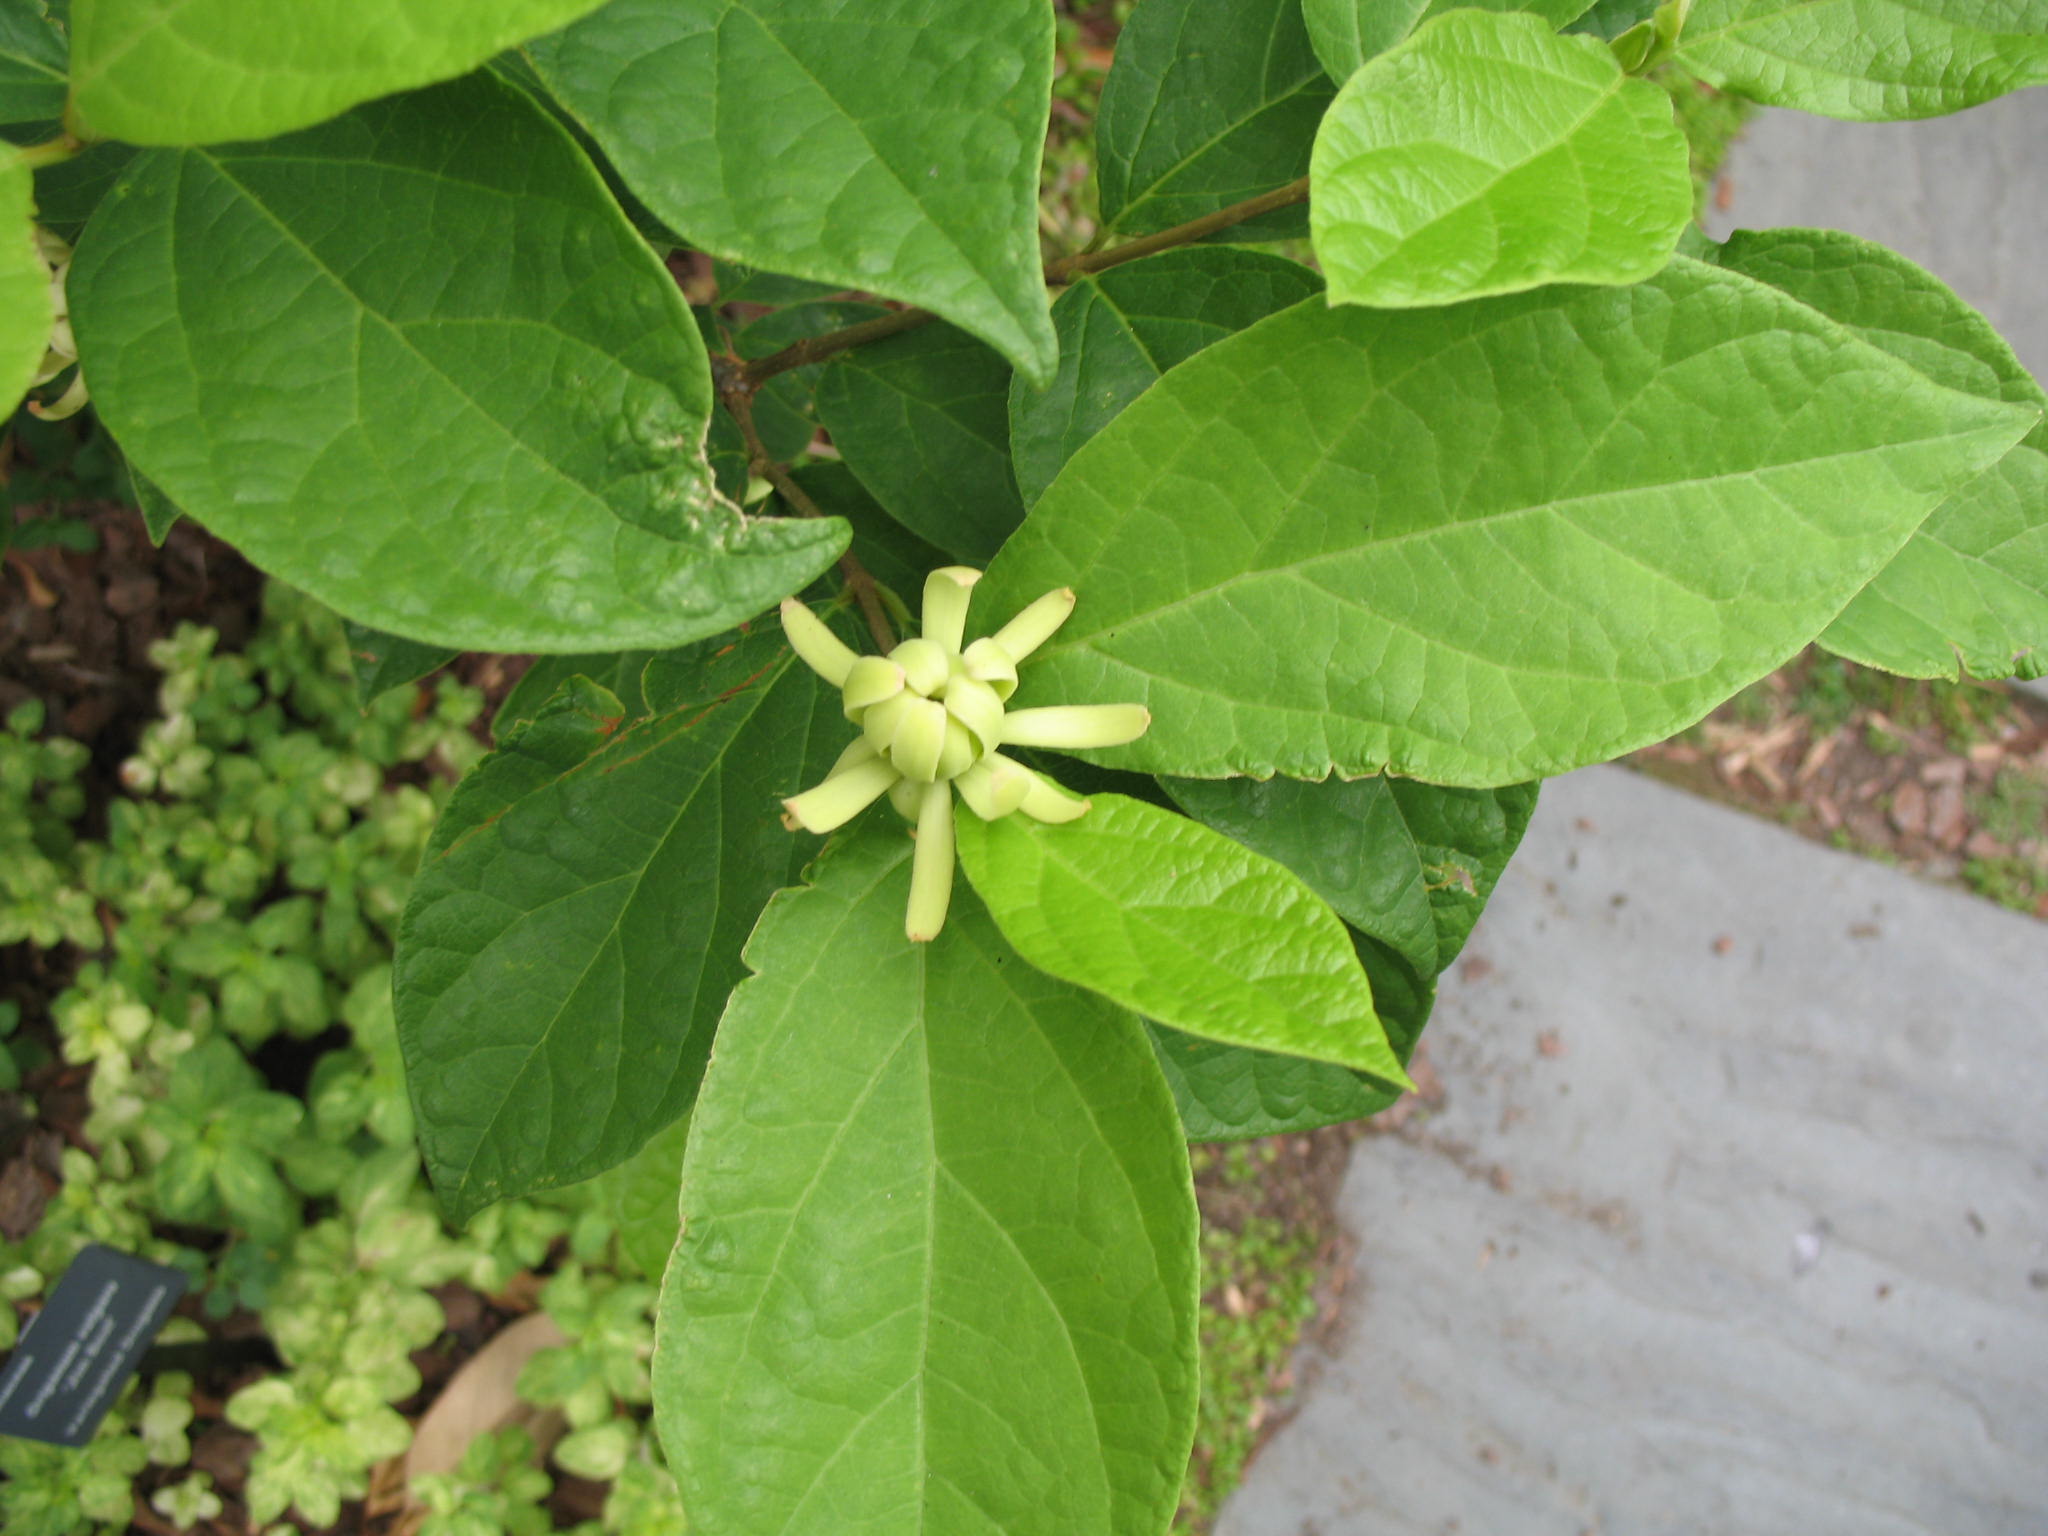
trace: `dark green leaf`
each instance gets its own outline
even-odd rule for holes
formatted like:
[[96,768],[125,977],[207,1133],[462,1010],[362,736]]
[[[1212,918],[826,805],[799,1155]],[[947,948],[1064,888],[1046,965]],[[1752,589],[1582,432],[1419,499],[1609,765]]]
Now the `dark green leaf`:
[[736,990],[695,1115],[683,1172],[683,1234],[663,1287],[654,1373],[657,1421],[698,1533],[831,1532],[835,1536],[1116,1536],[1165,1530],[1180,1492],[1196,1407],[1196,1216],[1180,1129],[1142,1029],[1122,1010],[1033,970],[1009,949],[970,891],[960,891],[944,931],[928,946],[903,941],[909,840],[878,829],[828,850],[807,888],[775,898],[746,950],[753,976]]
[[1521,11],[1537,15],[1553,30],[1563,27],[1588,10],[1587,0],[1425,0],[1301,0],[1305,21],[1316,52],[1331,79],[1342,84],[1364,63],[1398,44],[1424,22],[1455,7],[1495,12]]
[[1048,375],[1055,360],[1037,249],[1037,180],[1050,93],[1054,16],[1043,0],[909,0],[892,6],[822,9],[810,0],[615,0],[603,10],[528,50],[557,96],[585,123],[650,208],[699,247],[724,258],[848,289],[872,291],[926,307],[979,336],[1035,377]]
[[51,22],[40,0],[0,0],[0,124],[52,123],[62,115],[68,86],[66,42]]
[[837,557],[846,531],[834,522],[751,522],[713,493],[701,447],[712,396],[703,347],[673,282],[560,128],[515,88],[484,76],[389,100],[293,138],[213,150],[160,151],[140,158],[93,220],[70,276],[71,301],[96,405],[137,466],[181,507],[271,571],[360,622],[453,648],[517,652],[681,643],[726,629],[804,584]]
[[[1298,0],[1146,0],[1122,32],[1098,113],[1101,209],[1105,227],[1126,235],[1169,228],[1279,187],[1305,174],[1318,121],[1335,91],[1312,50]],[[1299,235],[1306,221],[1299,206],[1233,227],[1232,239]]]
[[1172,372],[1076,455],[990,568],[976,602],[1000,613],[1061,585],[1081,594],[1075,616],[1028,663],[1033,703],[1138,700],[1153,711],[1148,735],[1102,756],[1110,764],[1196,777],[1394,773],[1479,788],[1546,776],[1666,737],[1794,653],[1890,559],[1933,508],[2003,454],[2036,423],[2033,411],[1949,392],[1780,292],[1682,257],[1653,280],[1628,288],[1557,287],[1427,311],[1300,305],[1217,344]]
[[2039,0],[1694,0],[1677,57],[1686,68],[1720,88],[1770,104],[1839,118],[1873,120],[1920,118],[1955,112],[2021,88],[2048,82],[2048,15]]
[[588,1177],[621,1161],[689,1107],[704,1067],[717,1017],[741,971],[740,948],[764,901],[802,867],[797,842],[780,826],[777,800],[818,779],[847,737],[837,694],[792,658],[772,624],[732,644],[707,648],[701,664],[661,698],[662,713],[631,723],[617,698],[579,677],[462,782],[434,834],[404,918],[393,993],[427,1163],[444,1205],[457,1220],[495,1200]]
[[791,472],[799,487],[827,514],[844,519],[853,528],[852,551],[876,581],[894,591],[912,613],[918,610],[925,577],[933,570],[950,562],[950,557],[889,517],[845,464],[822,460]]
[[617,700],[627,720],[638,720],[650,713],[642,691],[642,674],[655,652],[646,650],[537,657],[504,698],[492,722],[492,734],[502,745],[515,726],[534,719],[569,679],[581,676],[595,683]]
[[591,10],[600,0],[388,0],[353,0],[346,6],[285,4],[261,0],[76,0],[71,15],[72,114],[89,135],[154,146],[265,138],[321,122],[363,101],[463,75],[506,48]]
[[1687,145],[1662,87],[1625,75],[1612,49],[1595,38],[1558,34],[1533,15],[1459,10],[1435,18],[1352,76],[1323,120],[1312,164],[1312,230],[1332,302],[1390,306],[1434,305],[1559,282],[1628,283],[1651,276],[1667,261],[1694,211]]
[[[35,173],[35,193],[38,222],[74,244],[91,216],[139,151],[130,146],[110,141],[95,144],[66,160],[39,167]],[[57,124],[50,124],[51,132],[57,131]]]
[[[1912,676],[1956,678],[1960,668],[1979,678],[2048,673],[2048,423],[2037,427],[1990,469],[1948,498],[1820,637],[1820,644],[1857,662]],[[1721,264],[1780,288],[1949,388],[2041,410],[2048,399],[1989,323],[1932,275],[1883,247],[1835,231],[1738,232],[1716,255]]]
[[958,558],[977,565],[987,560],[1024,515],[1010,467],[1008,405],[1010,369],[995,352],[953,327],[930,324],[840,357],[826,369],[817,389],[816,408],[845,462],[894,519]]
[[1191,1142],[1244,1139],[1297,1132],[1369,1117],[1396,1101],[1400,1091],[1338,1064],[1209,1041],[1156,1025],[1150,1030],[1158,1061],[1172,1091],[1187,1140]]
[[1095,991],[1162,1023],[1209,1039],[1335,1062],[1405,1085],[1343,924],[1303,881],[1281,865],[1195,822],[1139,800],[1097,794],[1087,815],[1064,825],[1047,825],[1016,814],[991,823],[963,813],[957,826],[959,862],[1010,943],[1037,968]]
[[1321,290],[1320,278],[1309,268],[1276,255],[1222,246],[1198,246],[1169,250],[1080,278],[1054,303],[1053,318],[1060,345],[1060,367],[1050,387],[1035,391],[1020,377],[1010,382],[1009,413],[1015,477],[1027,505],[1037,499],[1072,454],[1169,369],[1223,337]]
[[460,655],[457,651],[386,634],[348,620],[345,626],[359,703],[366,707],[385,692],[417,681]]
[[[803,454],[818,429],[813,396],[824,365],[812,365],[776,374],[755,392],[752,403],[756,426],[771,457],[784,463]],[[734,338],[737,355],[749,361],[764,358],[801,339],[829,332],[889,313],[880,306],[848,301],[812,300],[764,316],[741,329]]]

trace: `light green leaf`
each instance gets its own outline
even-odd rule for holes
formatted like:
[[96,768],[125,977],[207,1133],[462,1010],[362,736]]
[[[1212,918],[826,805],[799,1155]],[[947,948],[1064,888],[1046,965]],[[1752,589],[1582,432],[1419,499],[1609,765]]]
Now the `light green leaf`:
[[[2039,676],[2048,671],[2048,425],[2038,426],[1991,468],[1950,496],[1820,637],[1820,645],[1863,664],[1911,676],[1956,678],[1959,667],[1975,677]],[[2048,399],[1989,323],[1931,274],[1881,246],[1835,231],[1776,230],[1738,233],[1714,256],[1720,264],[1782,289],[1948,388],[2041,410]]]
[[374,105],[292,138],[220,149],[152,152],[137,161],[83,238],[70,278],[71,303],[96,407],[143,475],[258,564],[361,623],[462,650],[567,651],[682,643],[727,629],[812,579],[845,546],[837,523],[752,522],[714,494],[702,445],[712,392],[702,344],[671,277],[627,223],[566,133],[518,91],[482,75]]
[[63,111],[67,90],[67,45],[39,0],[0,0],[0,125],[50,123],[55,137],[55,121]]
[[615,0],[594,16],[529,48],[531,58],[556,95],[581,119],[649,209],[705,251],[800,278],[873,292],[928,308],[988,342],[1034,378],[1049,375],[1054,359],[1037,235],[1037,176],[1049,108],[1054,16],[1043,0],[904,0],[891,6],[820,6],[813,0]]
[[385,692],[417,681],[454,659],[461,652],[388,634],[348,621],[345,625],[352,669],[355,675],[358,701],[365,707]]
[[1112,765],[1194,777],[1394,773],[1477,788],[1548,776],[1666,737],[1780,663],[1821,630],[1941,501],[1994,462],[2036,423],[2033,411],[1949,392],[1772,288],[1682,257],[1634,288],[1556,288],[1422,312],[1300,305],[1216,345],[1172,372],[1077,454],[988,571],[976,603],[1000,613],[1063,584],[1082,594],[1075,616],[1028,663],[1033,703],[1140,700],[1154,716],[1143,739],[1099,756]]
[[952,327],[932,324],[841,356],[826,368],[816,390],[816,409],[846,464],[895,520],[953,556],[977,565],[986,562],[1024,514],[1010,466],[1008,403],[1011,371],[994,351]]
[[263,138],[316,124],[364,101],[463,75],[502,50],[589,12],[600,0],[357,0],[347,5],[278,4],[275,0],[74,0],[71,11],[72,117],[82,136],[113,138],[144,145],[180,145]]
[[1648,277],[1662,267],[1691,218],[1693,200],[1686,143],[1662,88],[1625,75],[1610,48],[1593,38],[1557,35],[1537,16],[1459,10],[1439,16],[1352,76],[1323,120],[1311,168],[1313,237],[1333,302],[1391,306],[1433,305],[1558,282],[1628,283]]
[[1221,338],[1321,290],[1321,281],[1309,267],[1276,255],[1222,246],[1195,246],[1166,251],[1080,278],[1054,303],[1053,322],[1060,341],[1060,367],[1050,387],[1036,391],[1020,378],[1012,379],[1009,397],[1009,427],[1015,477],[1027,505],[1037,499],[1072,454],[1169,369]]
[[[1106,229],[1129,235],[1166,229],[1275,189],[1306,174],[1316,126],[1334,92],[1311,47],[1298,0],[1145,0],[1122,31],[1097,118],[1101,214]],[[1298,206],[1232,227],[1232,239],[1298,236],[1305,222]]]
[[777,800],[818,779],[846,741],[837,693],[792,659],[775,627],[763,626],[732,644],[676,658],[652,717],[629,723],[620,701],[584,679],[572,679],[543,711],[463,781],[429,844],[402,923],[394,986],[397,1020],[428,1166],[445,1208],[458,1220],[491,1201],[588,1177],[623,1160],[688,1108],[702,1074],[717,1016],[741,971],[740,948],[764,901],[802,867],[796,841],[779,825]]
[[1331,80],[1342,83],[1370,59],[1395,46],[1426,21],[1449,9],[1466,8],[1498,12],[1522,11],[1537,15],[1554,30],[1566,26],[1588,10],[1588,0],[1438,0],[1302,0],[1303,14],[1313,46]]
[[679,1186],[689,1124],[687,1115],[656,1134],[631,1158],[605,1173],[601,1179],[606,1208],[617,1230],[620,1253],[644,1279],[659,1283],[680,1229]]
[[51,291],[51,274],[38,249],[34,233],[32,173],[9,158],[0,164],[0,417],[12,415],[38,373],[50,343],[54,318]]
[[960,863],[1010,943],[1037,968],[1093,990],[1166,1025],[1201,1037],[1348,1065],[1402,1086],[1407,1082],[1373,1007],[1370,987],[1340,920],[1308,886],[1283,866],[1195,822],[1141,801],[1117,795],[1096,795],[1087,816],[1057,827],[1014,815],[988,824],[969,814],[957,818]]
[[1151,1031],[1159,1064],[1173,1093],[1186,1139],[1191,1142],[1246,1139],[1298,1132],[1370,1117],[1396,1101],[1401,1092],[1342,1065],[1206,1040],[1154,1025]]
[[735,992],[694,1118],[683,1173],[683,1231],[661,1295],[654,1374],[657,1421],[695,1531],[703,1536],[902,1536],[1116,1536],[1165,1530],[1178,1498],[1196,1411],[1196,1215],[1179,1125],[1142,1030],[1124,1011],[1031,969],[1004,942],[970,891],[959,892],[944,931],[928,946],[902,940],[910,841],[877,828],[828,850],[807,888],[776,897],[747,948],[754,975]]
[[2048,7],[2039,0],[1695,0],[1677,53],[1680,64],[1720,88],[1769,104],[1840,118],[1865,121],[1921,118],[1956,112],[2021,88],[2048,82]]

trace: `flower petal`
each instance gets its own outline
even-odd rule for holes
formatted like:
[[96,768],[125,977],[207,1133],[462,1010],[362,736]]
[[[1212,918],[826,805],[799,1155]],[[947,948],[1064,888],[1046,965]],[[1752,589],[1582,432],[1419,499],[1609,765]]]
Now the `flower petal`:
[[811,789],[784,801],[787,818],[813,833],[826,833],[846,823],[886,791],[902,776],[886,759],[876,757],[850,767]]
[[1141,705],[1128,704],[1107,705],[1066,705],[1011,711],[1004,716],[1002,728],[1003,744],[1058,749],[1103,748],[1125,744],[1141,736],[1150,725],[1150,712]]
[[781,603],[780,614],[782,627],[793,649],[813,670],[834,686],[843,686],[857,656],[805,605],[792,596]]
[[1021,663],[1059,628],[1073,611],[1077,597],[1071,588],[1060,588],[1046,594],[1027,606],[992,637],[1015,663]]
[[948,566],[934,570],[926,578],[923,595],[921,634],[923,638],[933,641],[949,653],[958,653],[961,648],[972,587],[982,577],[980,571],[965,566]]
[[910,896],[906,913],[906,935],[912,942],[928,942],[940,933],[949,909],[955,862],[955,837],[952,784],[941,782],[926,786],[919,809],[916,845],[913,856]]

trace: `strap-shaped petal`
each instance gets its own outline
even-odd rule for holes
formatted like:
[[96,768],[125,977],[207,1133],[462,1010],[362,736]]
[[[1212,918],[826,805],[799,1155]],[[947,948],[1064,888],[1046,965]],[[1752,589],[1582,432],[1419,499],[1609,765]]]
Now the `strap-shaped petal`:
[[782,626],[793,649],[813,670],[834,686],[843,686],[857,658],[856,653],[838,639],[808,607],[792,596],[781,603],[780,614]]
[[945,706],[950,715],[974,735],[983,751],[993,751],[1000,745],[1004,714],[1002,701],[989,684],[965,675],[956,675],[949,682],[944,695]]
[[926,577],[923,596],[921,633],[923,638],[933,641],[949,653],[958,653],[962,645],[972,587],[980,578],[981,572],[963,565],[937,568]]
[[1015,659],[992,638],[984,637],[968,645],[961,658],[965,675],[988,684],[1000,701],[1006,702],[1015,692],[1018,679]]
[[902,776],[887,760],[876,757],[851,766],[812,789],[783,801],[788,818],[812,833],[827,833],[844,824],[884,793]]
[[902,692],[906,685],[904,670],[893,661],[877,656],[860,656],[854,662],[843,684],[842,699],[845,716],[850,721],[858,721],[866,709]]
[[912,699],[902,713],[889,748],[889,760],[905,778],[930,783],[937,777],[949,720],[943,705],[934,700]]
[[986,821],[994,821],[1019,809],[1032,787],[1033,779],[1029,772],[1013,761],[997,754],[987,757],[967,770],[955,781],[961,799],[975,815]]
[[1075,608],[1076,596],[1072,588],[1060,588],[1047,593],[1027,606],[992,637],[1015,663],[1021,663],[1065,622]]
[[950,905],[955,859],[955,834],[952,784],[940,781],[926,786],[919,810],[916,843],[912,866],[911,890],[906,915],[906,935],[912,942],[929,942],[941,931]]
[[1125,744],[1143,735],[1151,720],[1149,709],[1132,704],[1054,706],[1013,711],[1003,717],[1002,735],[1004,744],[1057,749],[1105,748]]

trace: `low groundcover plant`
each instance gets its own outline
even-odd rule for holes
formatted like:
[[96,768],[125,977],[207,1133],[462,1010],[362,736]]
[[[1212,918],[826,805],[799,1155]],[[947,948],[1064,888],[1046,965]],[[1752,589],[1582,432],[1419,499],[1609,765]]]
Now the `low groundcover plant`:
[[[1120,38],[1095,125],[1094,231],[1080,250],[1042,250],[1036,197],[1057,53],[1051,0],[474,0],[282,9],[248,0],[5,0],[0,105],[20,150],[0,172],[0,385],[94,408],[126,455],[152,528],[189,515],[352,621],[376,686],[410,682],[462,649],[538,653],[429,841],[400,929],[392,997],[420,1149],[450,1218],[606,1173],[688,1119],[640,1240],[669,1244],[651,1379],[656,1420],[697,1531],[1153,1533],[1171,1518],[1196,1409],[1196,1223],[1184,1140],[1253,1136],[1369,1115],[1397,1095],[1434,991],[1522,834],[1541,779],[1669,736],[1809,643],[1908,676],[2040,674],[2048,656],[2048,400],[1989,326],[1926,271],[1854,236],[1804,229],[1701,238],[1662,68],[1773,104],[1866,121],[1933,116],[2048,80],[2048,19],[2034,0],[1989,15],[1953,0],[1543,0],[1483,10],[1358,0],[1141,0]],[[976,613],[1009,625],[964,646],[969,570]]]

